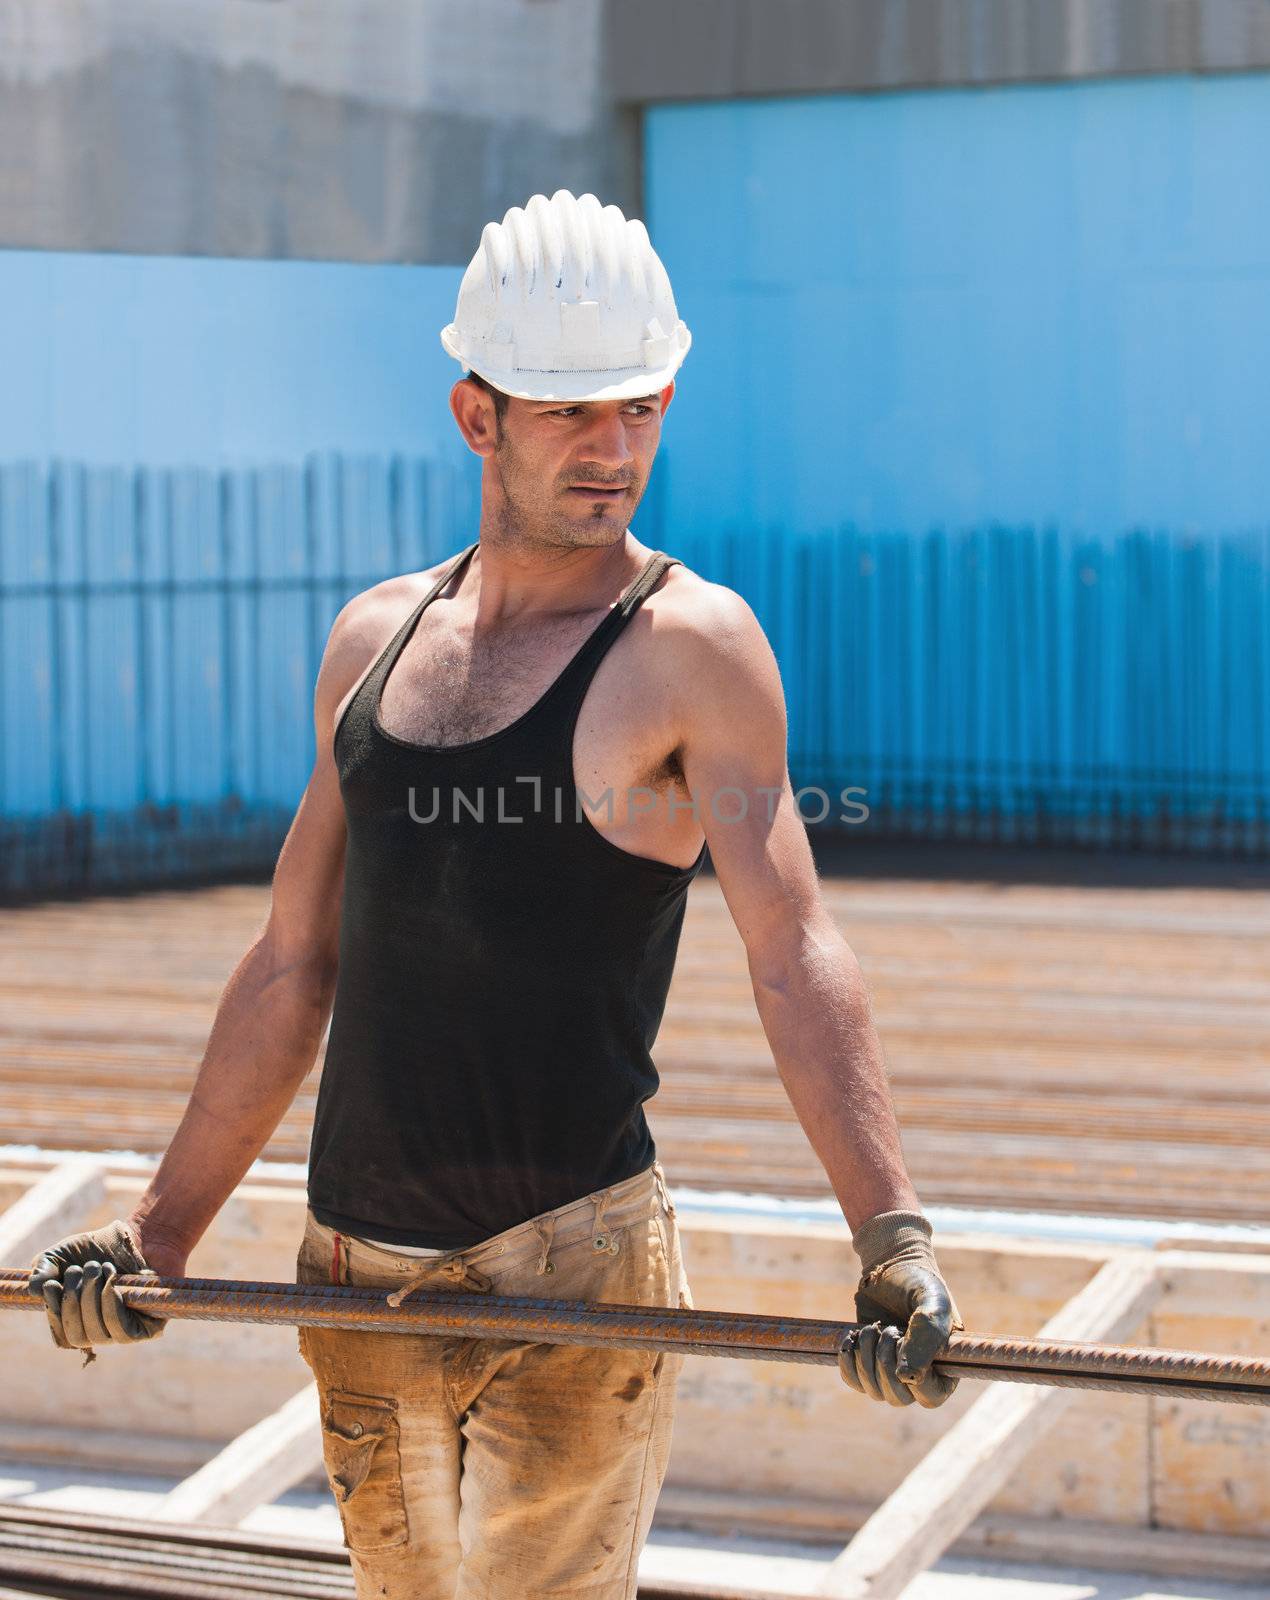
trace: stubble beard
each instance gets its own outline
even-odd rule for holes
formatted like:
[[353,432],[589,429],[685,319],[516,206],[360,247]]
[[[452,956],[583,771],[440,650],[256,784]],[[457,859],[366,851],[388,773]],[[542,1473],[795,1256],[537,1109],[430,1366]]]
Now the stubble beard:
[[569,494],[565,488],[547,487],[521,466],[513,447],[505,436],[496,447],[493,462],[501,491],[502,502],[497,522],[499,538],[513,548],[597,548],[621,542],[642,496],[642,486],[634,497],[625,498],[620,517],[600,505],[590,506],[569,518],[558,502]]

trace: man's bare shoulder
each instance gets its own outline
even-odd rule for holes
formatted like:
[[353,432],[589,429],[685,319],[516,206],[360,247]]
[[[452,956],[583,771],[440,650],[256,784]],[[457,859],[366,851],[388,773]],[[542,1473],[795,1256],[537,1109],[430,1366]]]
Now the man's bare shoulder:
[[673,565],[648,603],[654,604],[654,616],[659,644],[675,657],[677,664],[735,666],[738,658],[768,651],[767,639],[754,612],[742,595],[724,584],[709,580],[682,564]]
[[372,641],[387,628],[390,637],[454,558],[448,557],[429,569],[389,577],[356,594],[347,601],[332,625],[331,638],[341,635],[341,642]]
[[453,558],[448,557],[431,568],[384,579],[351,597],[337,614],[330,629],[319,676],[319,695],[333,712],[367,672],[389,641]]
[[660,602],[655,617],[648,660],[650,688],[658,692],[687,743],[695,743],[704,729],[716,732],[744,727],[754,733],[768,726],[779,729],[785,713],[778,665],[765,633],[749,602],[735,590],[680,565],[673,568],[651,599]]

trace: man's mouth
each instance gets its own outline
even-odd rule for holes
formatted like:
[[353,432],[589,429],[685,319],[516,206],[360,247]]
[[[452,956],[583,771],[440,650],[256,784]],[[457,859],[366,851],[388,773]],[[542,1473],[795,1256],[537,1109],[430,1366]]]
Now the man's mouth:
[[622,485],[609,487],[589,484],[569,486],[568,492],[605,499],[617,499],[628,493],[628,486]]

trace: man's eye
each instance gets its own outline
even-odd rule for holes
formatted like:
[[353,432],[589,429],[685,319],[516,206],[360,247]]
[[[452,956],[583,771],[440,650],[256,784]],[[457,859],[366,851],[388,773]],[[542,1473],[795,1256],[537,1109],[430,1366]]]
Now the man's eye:
[[[581,408],[575,405],[553,409],[549,414],[560,416],[568,416],[578,413]],[[653,410],[652,406],[646,403],[634,403],[626,409],[643,414],[650,414]]]

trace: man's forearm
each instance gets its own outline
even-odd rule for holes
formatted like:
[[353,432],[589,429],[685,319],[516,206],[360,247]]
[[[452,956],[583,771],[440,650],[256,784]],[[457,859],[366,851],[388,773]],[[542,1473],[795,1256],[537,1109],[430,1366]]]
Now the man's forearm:
[[147,1259],[162,1273],[192,1249],[270,1138],[314,1062],[328,1015],[334,988],[334,972],[324,964],[282,965],[265,935],[248,951],[225,986],[189,1103],[156,1174],[128,1219],[136,1225]]
[[831,923],[801,930],[797,944],[777,958],[749,962],[757,1007],[785,1089],[853,1230],[869,1217],[890,1210],[921,1210],[906,1170],[882,1052],[863,978],[852,951]]

